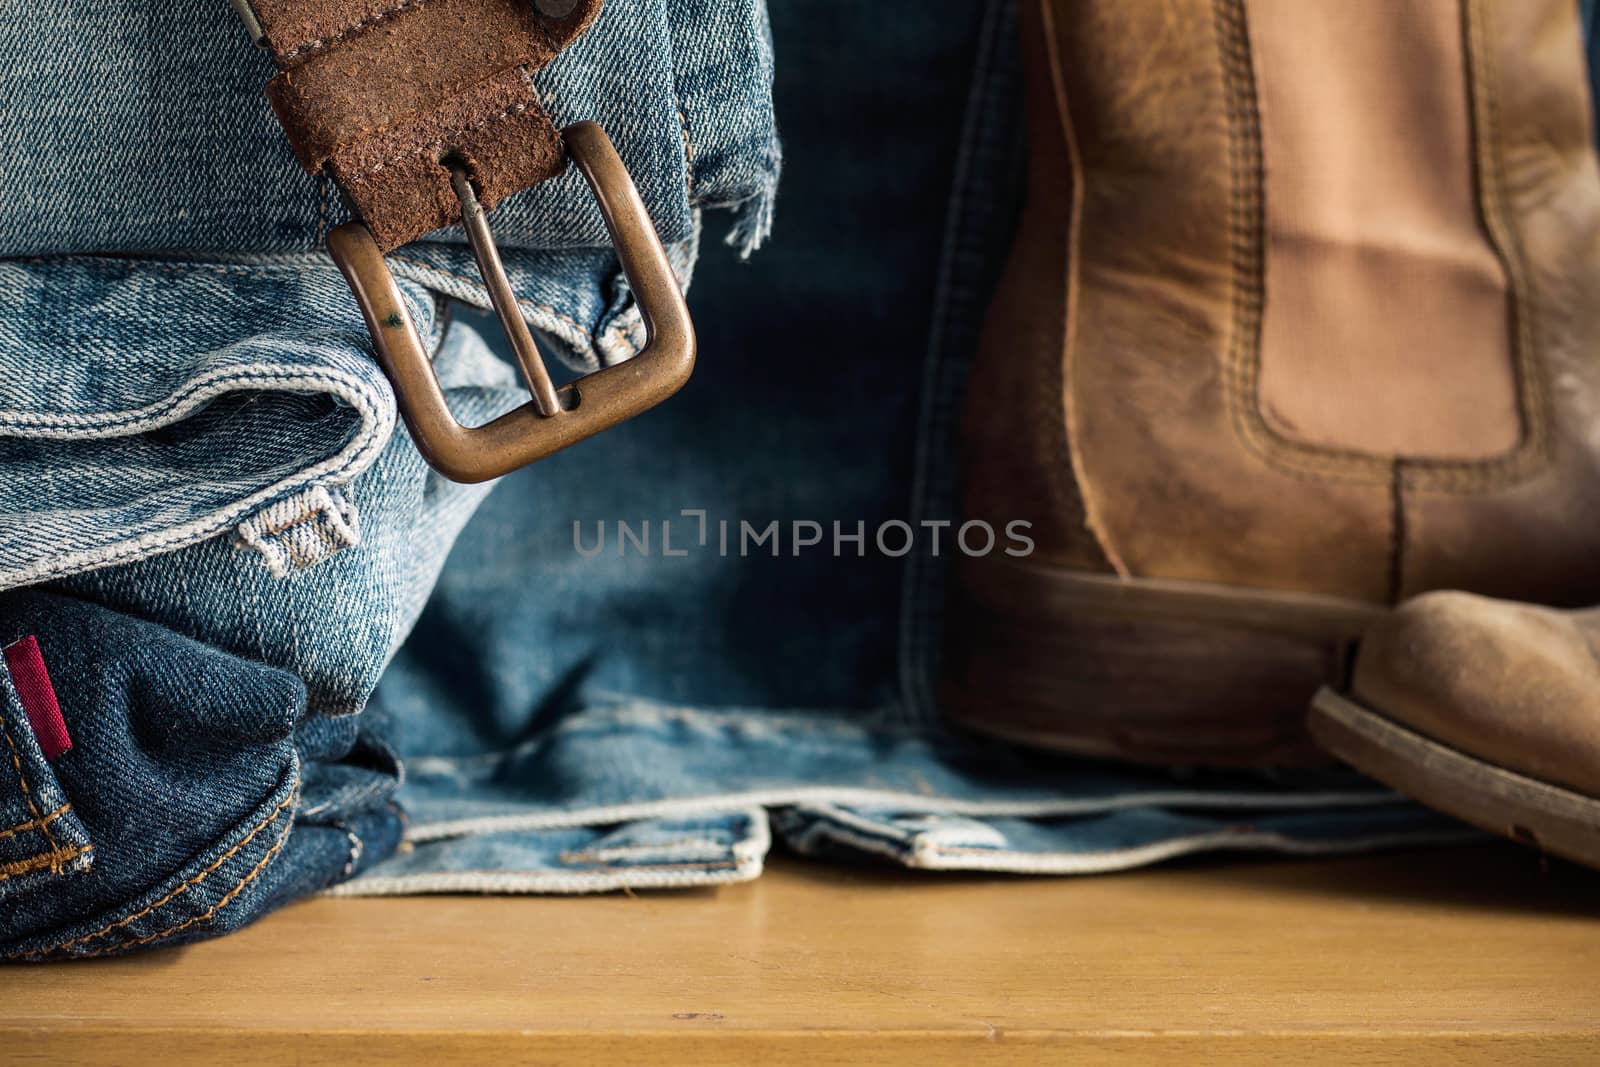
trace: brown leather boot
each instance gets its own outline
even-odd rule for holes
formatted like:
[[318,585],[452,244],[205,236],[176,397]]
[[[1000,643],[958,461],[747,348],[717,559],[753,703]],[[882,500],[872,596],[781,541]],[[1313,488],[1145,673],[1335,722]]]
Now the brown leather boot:
[[1327,750],[1413,798],[1489,830],[1600,868],[1600,609],[1566,612],[1457,593],[1432,593],[1413,600],[1376,624],[1363,641],[1347,697],[1326,689],[1316,697],[1309,723],[1313,735]]
[[969,519],[1032,522],[1033,556],[963,560],[949,613],[947,703],[956,721],[981,731],[1073,752],[1154,762],[1257,766],[1319,759],[1303,728],[1304,705],[1321,683],[1343,678],[1353,636],[1403,598],[1434,588],[1457,588],[1557,605],[1600,601],[1600,194],[1576,5],[1569,0],[1365,0],[1296,4],[1267,0],[1022,0],[1032,138],[1029,200],[972,379],[965,428],[965,504]]

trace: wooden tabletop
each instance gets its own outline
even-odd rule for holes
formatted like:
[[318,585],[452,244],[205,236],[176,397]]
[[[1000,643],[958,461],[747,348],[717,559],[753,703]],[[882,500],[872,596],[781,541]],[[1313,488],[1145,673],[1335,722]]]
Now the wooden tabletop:
[[599,1063],[784,1064],[978,1062],[1193,1062],[1600,1063],[1600,876],[1500,845],[1322,861],[1207,861],[1118,876],[1064,879],[911,875],[778,861],[758,883],[715,890],[576,898],[466,898],[322,899],[304,902],[221,941],[120,959],[0,970],[0,1059],[8,1063]]

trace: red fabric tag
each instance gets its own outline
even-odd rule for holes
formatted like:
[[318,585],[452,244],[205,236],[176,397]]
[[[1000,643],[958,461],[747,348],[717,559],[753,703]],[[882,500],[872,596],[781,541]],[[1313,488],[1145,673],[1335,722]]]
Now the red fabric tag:
[[4,659],[33,731],[46,759],[52,762],[73,746],[47,670],[35,637],[30,634],[3,649]]

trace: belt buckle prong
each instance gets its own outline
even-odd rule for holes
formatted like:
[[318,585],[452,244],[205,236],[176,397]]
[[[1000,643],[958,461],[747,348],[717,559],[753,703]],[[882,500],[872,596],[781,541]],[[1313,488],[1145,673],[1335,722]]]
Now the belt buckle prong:
[[452,186],[461,203],[464,226],[486,288],[533,398],[530,402],[481,427],[466,428],[452,415],[396,282],[366,224],[354,221],[337,227],[328,234],[327,248],[351,287],[368,326],[379,361],[394,386],[399,409],[422,456],[438,471],[457,482],[479,482],[499,477],[633,417],[668,398],[688,380],[695,360],[695,335],[683,295],[648,214],[625,167],[602,128],[590,121],[563,130],[563,143],[594,194],[646,329],[646,343],[635,357],[557,389],[542,360],[502,264],[483,207],[464,169],[451,165]]

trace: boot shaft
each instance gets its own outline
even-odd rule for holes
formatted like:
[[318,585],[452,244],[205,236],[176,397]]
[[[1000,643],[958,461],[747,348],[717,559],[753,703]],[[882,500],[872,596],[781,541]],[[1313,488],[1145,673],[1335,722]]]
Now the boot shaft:
[[[1583,422],[1600,404],[1590,339],[1600,327],[1595,235],[1600,206],[1577,10],[1565,0],[1284,4],[1281,0],[1024,1],[1033,161],[1030,203],[980,357],[968,423],[968,501],[975,514],[1034,518],[1045,555],[1076,568],[1324,593],[1380,603],[1444,583],[1558,600],[1580,563],[1600,599],[1594,537],[1573,527],[1600,516],[1596,447]],[[1503,559],[1524,540],[1557,556],[1522,589],[1505,589]]]
[[963,445],[967,515],[997,524],[1026,519],[1038,549],[1031,560],[962,560],[954,581],[946,646],[946,704],[956,721],[1019,741],[1085,754],[1155,762],[1258,766],[1323,759],[1304,731],[1305,706],[1319,686],[1343,683],[1358,634],[1403,598],[1442,587],[1558,605],[1600,602],[1600,194],[1576,4],[1562,0],[1022,0],[1032,155],[1029,199],[970,384]]

